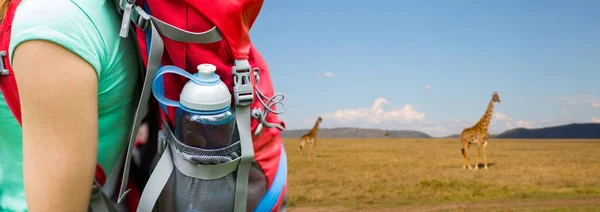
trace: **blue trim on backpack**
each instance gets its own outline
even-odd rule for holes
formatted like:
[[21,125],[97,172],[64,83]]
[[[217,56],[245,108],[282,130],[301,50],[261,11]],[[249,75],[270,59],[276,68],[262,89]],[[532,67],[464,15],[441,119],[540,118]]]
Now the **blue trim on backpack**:
[[276,175],[274,180],[271,186],[254,211],[256,212],[267,211],[271,211],[275,207],[279,200],[285,186],[287,177],[287,158],[284,146],[282,143],[281,150],[280,159]]
[[[151,38],[151,29],[147,28],[145,31],[147,54],[149,57]],[[164,80],[162,76],[158,76],[157,79],[159,82],[163,82],[163,83],[159,83],[159,85],[155,88],[152,89],[156,89],[156,91],[164,96],[164,85]],[[143,8],[145,12],[149,15],[151,15],[151,13],[146,1],[143,1]],[[168,113],[166,105],[165,105],[160,102],[158,102],[159,105],[167,116],[168,118]],[[159,70],[162,66],[162,62],[160,62],[158,66]]]

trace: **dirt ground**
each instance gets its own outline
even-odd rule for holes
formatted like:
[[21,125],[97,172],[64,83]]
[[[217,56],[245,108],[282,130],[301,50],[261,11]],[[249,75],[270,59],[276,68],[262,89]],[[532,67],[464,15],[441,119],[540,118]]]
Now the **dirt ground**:
[[[512,140],[500,139],[490,140],[487,151],[489,169],[469,170],[462,169],[461,145],[457,139],[320,139],[316,147],[316,157],[310,158],[306,151],[304,156],[300,156],[299,139],[285,139],[284,143],[287,151],[289,168],[288,185],[288,211],[317,211],[600,211],[600,140]],[[468,150],[471,163],[475,163],[475,145]],[[482,155],[479,163],[483,163]]]

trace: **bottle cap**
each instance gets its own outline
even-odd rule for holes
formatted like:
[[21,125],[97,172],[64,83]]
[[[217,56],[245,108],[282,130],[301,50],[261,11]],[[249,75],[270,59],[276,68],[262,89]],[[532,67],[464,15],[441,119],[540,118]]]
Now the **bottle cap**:
[[208,111],[221,110],[231,105],[231,94],[228,88],[220,79],[219,75],[215,73],[216,71],[216,66],[209,64],[201,64],[197,66],[198,73],[194,75],[199,83],[193,80],[189,80],[184,86],[180,96],[180,103],[185,107],[193,110],[204,111]]

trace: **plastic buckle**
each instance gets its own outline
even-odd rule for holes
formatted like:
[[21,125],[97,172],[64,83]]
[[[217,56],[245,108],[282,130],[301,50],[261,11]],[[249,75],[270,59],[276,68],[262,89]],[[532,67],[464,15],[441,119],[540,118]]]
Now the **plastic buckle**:
[[6,51],[0,51],[0,75],[4,75],[5,76],[9,75],[9,71],[8,68],[7,70],[4,62],[4,58],[5,58],[7,54],[6,55]]
[[232,69],[232,73],[234,77],[234,88],[233,86],[234,100],[236,105],[245,106],[249,106],[253,102],[254,98],[254,94],[250,79],[250,71],[251,69],[247,61],[241,63],[243,64],[238,65],[236,60],[236,65],[234,65]]
[[137,26],[141,29],[144,30],[148,27],[149,22],[151,18],[140,6],[135,6],[132,12],[131,19],[135,24]]
[[133,17],[132,16],[134,12],[134,7],[136,0],[120,0],[119,3],[119,7],[123,10],[121,26],[119,34],[120,37],[127,38],[129,33],[130,21],[131,21]]
[[[130,24],[131,16],[132,16],[133,4],[129,3],[125,3],[123,10],[123,14],[120,31],[119,34],[120,37],[127,38],[128,36]],[[124,1],[120,2],[123,3],[123,2]]]

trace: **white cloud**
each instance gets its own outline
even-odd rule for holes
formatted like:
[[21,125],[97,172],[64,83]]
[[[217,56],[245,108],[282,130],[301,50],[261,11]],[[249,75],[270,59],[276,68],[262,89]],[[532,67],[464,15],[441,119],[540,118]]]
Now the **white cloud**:
[[506,115],[500,112],[495,112],[493,115],[493,119],[499,121],[511,121],[512,119],[512,117]]
[[533,121],[519,120],[513,123],[514,122],[507,121],[505,124],[506,129],[517,128],[541,128],[550,126],[555,123],[550,119],[543,119],[541,120]]
[[534,128],[547,127],[554,123],[552,119],[543,119],[534,121],[528,120],[517,120],[513,121],[513,117],[507,115],[499,111],[494,113],[492,121],[490,125],[490,133],[502,132],[509,129],[518,128]]
[[555,122],[551,119],[543,119],[536,122],[541,126],[545,127],[549,126],[553,124],[555,124]]
[[331,72],[325,72],[323,76],[327,78],[334,78],[335,76],[335,74]]
[[533,128],[534,123],[530,121],[529,121],[520,120],[516,122],[516,127],[527,128]]
[[592,108],[596,109],[600,109],[600,96],[588,95],[576,95],[574,96],[560,96],[551,98],[552,100],[565,102],[564,103],[563,110],[566,111],[573,107],[574,106],[580,104],[584,104],[588,105]]
[[[495,112],[494,117],[492,121],[488,127],[489,132],[493,134],[501,133],[507,130],[515,128],[533,128],[546,127],[552,125],[553,121],[549,119],[545,119],[533,121],[523,120],[517,120],[513,121],[513,118],[500,112]],[[460,134],[464,128],[474,126],[479,119],[467,121],[468,120],[450,119],[439,123],[439,126],[449,132],[451,132],[447,134],[453,134],[455,133]],[[430,131],[423,131],[427,133],[430,133]]]
[[430,85],[425,85],[424,88],[426,90],[431,90],[432,88],[432,86]]
[[[384,98],[378,98],[372,102],[371,107],[355,108],[348,108],[336,110],[327,113],[315,114],[315,117],[306,120],[301,124],[307,127],[311,127],[314,123],[316,116],[320,115],[324,120],[322,127],[353,127],[368,128],[391,129],[414,130],[421,131],[433,136],[444,136],[452,134],[460,134],[463,129],[474,126],[479,119],[467,120],[461,119],[433,120],[427,120],[427,115],[417,107],[411,104],[398,105],[394,105]],[[529,120],[511,116],[500,111],[495,111],[491,122],[489,128],[490,133],[495,134],[500,133],[513,128],[541,128],[573,122],[565,118],[556,120],[546,119]],[[600,117],[595,117],[590,121],[600,123]],[[570,106],[574,104],[567,101]]]
[[595,123],[600,123],[600,117],[592,117],[590,120]]
[[333,123],[345,125],[360,125],[363,127],[388,127],[397,124],[408,124],[417,122],[425,119],[425,113],[417,111],[415,107],[409,104],[399,107],[394,108],[390,106],[388,101],[384,98],[377,98],[370,108],[355,108],[343,109],[332,112],[326,113],[322,115],[324,122],[331,119]]

